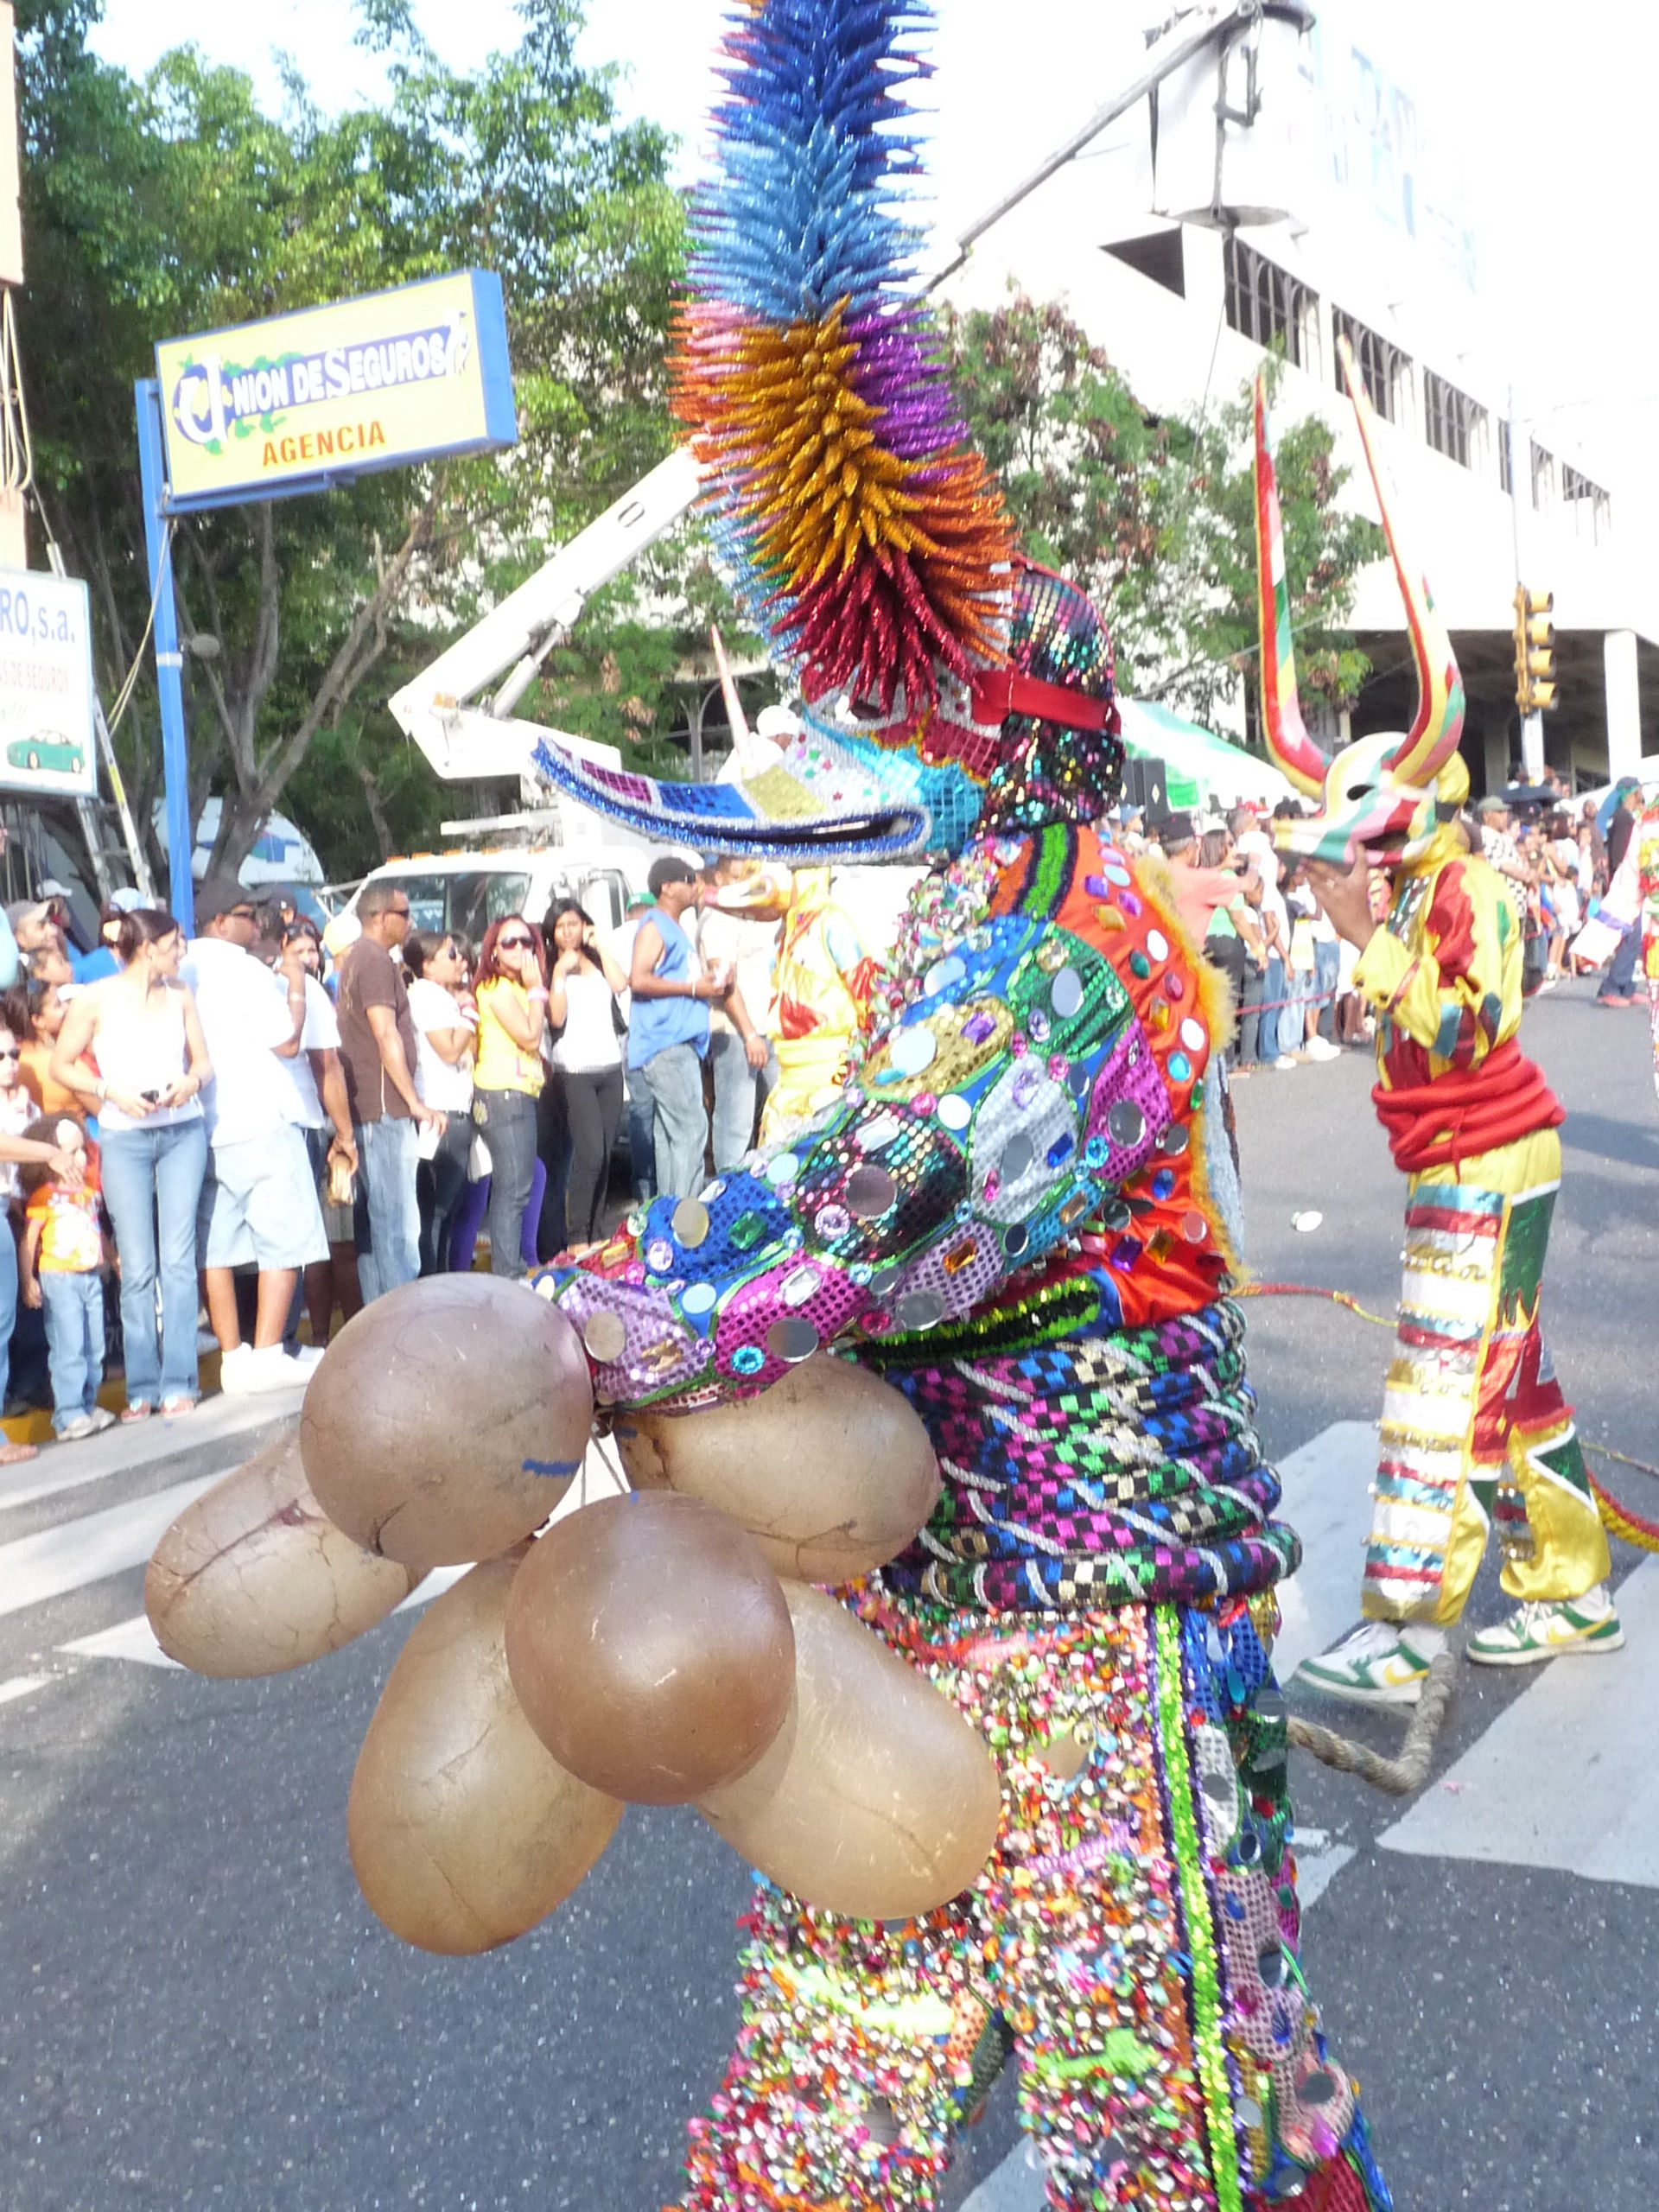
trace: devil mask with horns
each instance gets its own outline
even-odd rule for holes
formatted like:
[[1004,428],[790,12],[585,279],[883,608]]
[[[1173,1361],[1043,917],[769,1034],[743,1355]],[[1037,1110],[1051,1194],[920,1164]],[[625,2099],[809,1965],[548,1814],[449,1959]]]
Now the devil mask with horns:
[[1255,485],[1262,701],[1268,748],[1274,762],[1302,794],[1319,803],[1317,813],[1274,825],[1280,848],[1291,854],[1347,870],[1362,858],[1384,866],[1421,858],[1441,824],[1453,819],[1469,795],[1468,776],[1458,750],[1464,717],[1464,690],[1455,658],[1426,578],[1405,551],[1376,449],[1373,414],[1345,338],[1338,346],[1406,609],[1419,689],[1419,704],[1409,731],[1361,737],[1328,761],[1307,734],[1300,704],[1291,636],[1289,592],[1274,467],[1267,433],[1265,379],[1259,374],[1255,393]]

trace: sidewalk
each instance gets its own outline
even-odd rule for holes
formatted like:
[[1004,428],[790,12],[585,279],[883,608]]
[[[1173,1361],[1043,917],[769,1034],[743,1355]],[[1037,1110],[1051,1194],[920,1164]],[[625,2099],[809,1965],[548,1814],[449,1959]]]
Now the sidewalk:
[[[205,1398],[191,1416],[169,1420],[157,1414],[144,1422],[114,1427],[76,1443],[52,1444],[48,1415],[47,1440],[35,1459],[0,1468],[0,1512],[7,1512],[120,1478],[124,1496],[134,1496],[200,1476],[225,1472],[245,1460],[297,1419],[304,1395],[302,1384],[291,1390],[256,1395]],[[9,1434],[24,1424],[7,1421]]]

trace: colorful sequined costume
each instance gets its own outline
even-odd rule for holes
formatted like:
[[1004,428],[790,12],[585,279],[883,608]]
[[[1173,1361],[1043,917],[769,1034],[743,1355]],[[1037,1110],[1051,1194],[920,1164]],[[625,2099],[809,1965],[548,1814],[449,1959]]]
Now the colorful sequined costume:
[[804,698],[803,730],[778,765],[720,787],[667,786],[544,749],[547,773],[590,806],[731,850],[932,859],[877,1000],[870,1041],[838,1100],[690,1200],[655,1202],[610,1245],[543,1279],[587,1344],[599,1402],[684,1411],[766,1387],[822,1349],[857,1358],[905,1392],[929,1428],[944,1478],[938,1507],[912,1546],[845,1600],[982,1731],[999,1764],[1004,1805],[996,1849],[973,1886],[924,1919],[872,1925],[816,1910],[762,1881],[748,1924],[740,2042],[711,2113],[693,2127],[685,2203],[706,2212],[931,2206],[957,2123],[1012,2050],[1053,2207],[1256,2212],[1278,2201],[1363,2212],[1388,2205],[1348,2076],[1328,2058],[1299,1967],[1282,1705],[1268,1668],[1275,1583],[1298,1555],[1255,1439],[1205,1086],[1224,1008],[1206,967],[1153,883],[1093,828],[1115,801],[1122,764],[1107,636],[1086,598],[1013,556],[1006,519],[906,292],[913,239],[897,199],[914,161],[899,95],[922,68],[908,41],[925,16],[907,0],[761,0],[733,19],[718,170],[702,209],[677,402],[709,474],[716,538]]
[[1506,1530],[1503,1588],[1521,1600],[1578,1598],[1609,1574],[1609,1553],[1572,1421],[1539,1331],[1541,1274],[1560,1170],[1560,1106],[1516,1041],[1522,1010],[1522,924],[1502,877],[1471,853],[1456,820],[1470,787],[1457,747],[1464,715],[1462,681],[1424,576],[1406,557],[1373,443],[1371,410],[1345,352],[1344,364],[1406,607],[1419,681],[1419,709],[1409,733],[1363,738],[1328,762],[1308,739],[1297,699],[1281,521],[1261,382],[1256,394],[1256,486],[1264,731],[1277,762],[1319,806],[1313,817],[1278,825],[1287,849],[1338,868],[1379,861],[1395,878],[1390,912],[1362,953],[1353,981],[1377,1012],[1378,1107],[1396,1163],[1408,1174],[1404,1284],[1395,1360],[1389,1371],[1362,1608],[1372,1618],[1448,1623],[1460,1617],[1495,1516]]

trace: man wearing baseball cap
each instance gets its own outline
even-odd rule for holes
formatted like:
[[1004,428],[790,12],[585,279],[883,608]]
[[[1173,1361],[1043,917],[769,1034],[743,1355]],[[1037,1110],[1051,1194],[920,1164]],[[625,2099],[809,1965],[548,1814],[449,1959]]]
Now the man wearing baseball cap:
[[652,1102],[655,1163],[658,1193],[682,1198],[694,1195],[702,1184],[709,1127],[702,1091],[702,1065],[708,1054],[710,1027],[708,1002],[720,995],[715,981],[701,972],[695,949],[680,918],[698,904],[699,880],[696,868],[680,856],[668,854],[652,862],[646,879],[654,903],[636,933],[630,966],[631,1010],[628,1042],[628,1068],[644,1082]]

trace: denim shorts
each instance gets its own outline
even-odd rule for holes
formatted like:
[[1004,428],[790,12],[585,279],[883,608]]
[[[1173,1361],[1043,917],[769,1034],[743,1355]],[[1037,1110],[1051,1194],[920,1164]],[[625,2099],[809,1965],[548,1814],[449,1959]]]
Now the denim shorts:
[[311,1164],[303,1131],[296,1124],[284,1124],[265,1136],[211,1148],[198,1210],[198,1247],[201,1267],[219,1268],[252,1263],[263,1271],[299,1268],[329,1257]]

